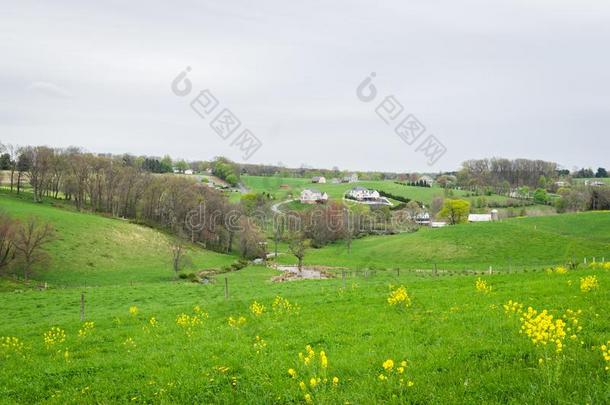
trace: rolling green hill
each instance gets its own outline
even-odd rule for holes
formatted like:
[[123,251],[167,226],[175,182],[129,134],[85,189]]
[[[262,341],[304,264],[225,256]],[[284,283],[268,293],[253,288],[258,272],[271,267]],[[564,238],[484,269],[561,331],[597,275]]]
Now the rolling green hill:
[[[474,223],[436,229],[424,228],[415,233],[363,238],[353,242],[352,252],[348,254],[346,244],[338,243],[323,248],[309,250],[304,261],[310,264],[361,268],[373,266],[387,268],[420,268],[431,269],[435,263],[440,268],[485,270],[491,265],[499,269],[507,269],[509,265],[530,267],[564,263],[575,258],[581,261],[584,256],[606,257],[610,261],[610,212],[590,212],[542,217],[518,218],[491,223]],[[283,260],[292,262],[292,256],[286,255]]]
[[[136,282],[165,281],[172,279],[173,275],[171,268],[170,237],[156,230],[130,223],[124,220],[109,218],[97,215],[77,212],[68,208],[56,208],[49,203],[37,204],[6,193],[0,193],[0,209],[4,210],[14,217],[23,219],[33,215],[53,224],[56,230],[56,239],[47,247],[52,261],[34,275],[34,279],[58,285],[103,285]],[[235,260],[232,256],[224,255],[192,247],[191,252],[194,268],[210,268],[223,266]]]

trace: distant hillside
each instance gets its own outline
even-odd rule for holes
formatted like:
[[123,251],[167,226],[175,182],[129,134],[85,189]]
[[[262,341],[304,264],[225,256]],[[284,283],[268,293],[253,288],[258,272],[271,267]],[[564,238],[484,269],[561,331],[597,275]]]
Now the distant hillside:
[[[48,204],[35,204],[4,193],[0,195],[0,208],[17,218],[23,218],[34,215],[52,223],[57,231],[58,238],[48,247],[52,260],[47,270],[40,271],[33,278],[59,285],[103,285],[122,284],[132,282],[150,282],[171,280],[173,276],[171,265],[170,237],[156,230],[130,223],[126,221],[54,207]],[[226,265],[234,261],[234,257],[193,247],[191,252],[194,268],[208,268]]]
[[438,229],[423,228],[416,233],[364,238],[354,241],[351,254],[347,253],[346,245],[341,243],[307,251],[305,263],[356,268],[371,266],[389,268],[432,268],[435,263],[441,268],[454,269],[487,269],[490,264],[497,269],[506,270],[510,263],[514,269],[564,263],[572,259],[582,260],[584,256],[610,259],[610,211],[536,217],[518,218],[492,223],[477,223],[460,225]]

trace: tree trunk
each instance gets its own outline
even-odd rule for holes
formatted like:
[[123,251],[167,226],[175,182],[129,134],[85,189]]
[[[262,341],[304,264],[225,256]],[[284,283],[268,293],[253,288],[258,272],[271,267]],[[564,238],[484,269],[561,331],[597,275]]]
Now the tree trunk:
[[232,245],[234,236],[234,233],[232,232],[229,233],[229,238],[227,248],[227,252],[225,253],[230,253],[232,249]]
[[10,191],[13,192],[14,180],[14,176],[15,170],[13,169],[15,168],[11,169],[10,182]]

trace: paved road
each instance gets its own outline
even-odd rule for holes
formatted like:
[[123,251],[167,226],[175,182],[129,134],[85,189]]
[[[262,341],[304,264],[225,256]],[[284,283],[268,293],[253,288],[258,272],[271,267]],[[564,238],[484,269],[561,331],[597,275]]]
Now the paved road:
[[287,200],[273,204],[271,208],[272,212],[280,214],[281,212],[279,209],[280,206],[287,203],[294,201],[297,201],[297,199],[291,199]]

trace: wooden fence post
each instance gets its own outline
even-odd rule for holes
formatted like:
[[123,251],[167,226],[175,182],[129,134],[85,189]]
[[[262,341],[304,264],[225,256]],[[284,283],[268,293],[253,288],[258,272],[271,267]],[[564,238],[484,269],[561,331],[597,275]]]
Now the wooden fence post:
[[80,311],[80,321],[83,322],[84,322],[85,318],[85,296],[84,292],[81,292]]
[[225,282],[225,289],[224,287],[225,295],[225,299],[228,299],[229,295],[228,284],[228,278],[226,277],[224,278]]

